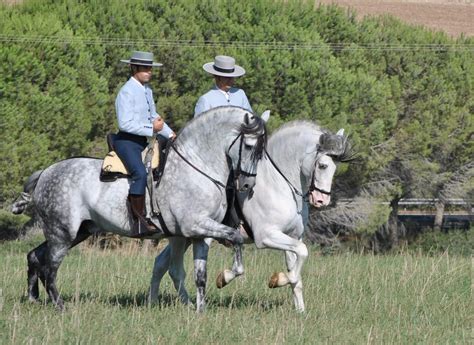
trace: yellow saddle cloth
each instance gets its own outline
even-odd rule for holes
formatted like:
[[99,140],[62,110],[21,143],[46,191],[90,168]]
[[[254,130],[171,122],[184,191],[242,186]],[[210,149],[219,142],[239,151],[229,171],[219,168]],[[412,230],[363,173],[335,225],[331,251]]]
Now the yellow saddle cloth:
[[[110,151],[105,157],[102,166],[101,176],[106,175],[130,175],[125,166],[115,151]],[[155,141],[151,163],[152,169],[156,169],[159,164],[159,148],[158,141]],[[144,163],[148,147],[142,151],[142,160]]]

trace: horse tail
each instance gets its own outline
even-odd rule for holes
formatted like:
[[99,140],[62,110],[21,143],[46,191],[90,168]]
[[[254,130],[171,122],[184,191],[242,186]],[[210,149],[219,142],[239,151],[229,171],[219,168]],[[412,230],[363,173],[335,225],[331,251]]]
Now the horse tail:
[[41,175],[44,170],[38,170],[31,175],[28,179],[24,185],[23,191],[13,204],[11,209],[12,213],[16,214],[20,214],[24,212],[32,199],[31,195],[34,190]]

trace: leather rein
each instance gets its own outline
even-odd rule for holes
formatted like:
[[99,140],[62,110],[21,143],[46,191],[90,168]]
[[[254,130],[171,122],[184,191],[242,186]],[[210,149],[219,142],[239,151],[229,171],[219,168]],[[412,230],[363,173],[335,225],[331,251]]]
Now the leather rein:
[[[229,147],[226,151],[226,156],[229,157],[229,153],[232,148],[238,139],[240,138],[239,151],[239,155],[238,160],[237,167],[234,171],[234,181],[238,181],[239,177],[242,175],[250,177],[255,177],[257,173],[250,173],[246,171],[241,168],[242,153],[243,141],[243,137],[244,137],[241,131],[238,136],[233,140]],[[200,169],[186,158],[176,147],[173,142],[171,147],[178,155],[185,162],[194,169],[206,177],[215,184],[218,188],[220,187],[224,189],[235,189],[235,182],[232,186],[227,185],[212,177]]]

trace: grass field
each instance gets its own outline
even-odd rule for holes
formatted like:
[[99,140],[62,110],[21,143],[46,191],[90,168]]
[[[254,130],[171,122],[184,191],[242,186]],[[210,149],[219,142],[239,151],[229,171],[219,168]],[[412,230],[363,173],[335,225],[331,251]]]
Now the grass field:
[[[213,281],[217,272],[230,264],[231,252],[219,245],[212,249],[209,266],[208,309],[204,315],[197,315],[193,309],[180,305],[169,277],[165,277],[162,287],[162,303],[152,308],[146,305],[146,294],[156,250],[137,250],[136,244],[113,251],[84,246],[73,250],[65,260],[59,271],[58,284],[68,309],[62,313],[56,311],[51,304],[32,304],[26,300],[26,252],[41,241],[41,236],[22,242],[7,242],[0,245],[0,344],[7,344],[166,344],[227,344],[242,343],[275,344],[279,343],[298,344],[334,343],[341,344],[382,344],[400,343],[453,344],[472,343],[471,259],[467,257],[453,257],[447,254],[432,257],[412,254],[383,256],[349,254],[318,257],[316,248],[310,248],[311,253],[304,270],[306,314],[294,313],[290,288],[270,290],[266,286],[270,273],[283,269],[283,256],[278,252],[257,250],[249,245],[244,252],[246,275],[222,290],[216,290]],[[194,285],[190,275],[186,283],[194,296]],[[191,259],[187,257],[187,269],[191,271]]]

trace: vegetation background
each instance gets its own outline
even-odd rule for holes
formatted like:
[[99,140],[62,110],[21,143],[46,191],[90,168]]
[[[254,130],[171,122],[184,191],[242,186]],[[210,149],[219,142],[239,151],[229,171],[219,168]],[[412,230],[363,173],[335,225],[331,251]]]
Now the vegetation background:
[[21,190],[24,180],[33,172],[61,159],[84,155],[100,157],[106,153],[105,134],[116,130],[114,107],[115,94],[128,77],[128,69],[118,60],[129,57],[131,50],[152,50],[164,66],[156,71],[152,83],[159,111],[176,131],[181,129],[191,117],[197,97],[210,88],[212,80],[200,67],[218,54],[232,55],[247,71],[246,76],[238,80],[239,86],[245,89],[257,114],[268,108],[273,114],[269,127],[273,129],[290,120],[299,119],[314,120],[332,132],[345,127],[359,153],[359,159],[348,168],[347,164],[339,167],[334,200],[346,197],[375,201],[354,203],[350,212],[342,210],[348,221],[335,227],[373,233],[388,223],[388,237],[395,245],[401,235],[396,220],[399,199],[409,197],[438,198],[442,212],[445,200],[453,197],[472,199],[474,167],[473,158],[473,38],[465,35],[453,38],[444,33],[407,25],[392,17],[369,17],[358,21],[355,12],[338,7],[298,1],[245,1],[238,5],[228,1],[48,1],[31,0],[15,5],[0,5],[0,111],[2,138],[0,169],[0,205],[6,208]]

